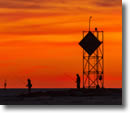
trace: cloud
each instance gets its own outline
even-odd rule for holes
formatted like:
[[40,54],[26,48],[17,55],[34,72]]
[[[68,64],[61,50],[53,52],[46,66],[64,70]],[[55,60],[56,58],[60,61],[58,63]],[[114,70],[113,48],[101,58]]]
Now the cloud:
[[54,9],[58,8],[62,9],[61,8],[65,10],[67,9],[71,9],[75,8],[76,9],[80,9],[79,5],[81,5],[85,8],[82,9],[86,9],[86,8],[90,6],[88,5],[94,6],[105,7],[120,6],[121,6],[122,2],[121,0],[108,0],[110,1],[102,0],[76,0],[72,1],[68,0],[5,0],[7,1],[3,0],[0,0],[0,8],[7,8],[11,9],[9,8],[16,9]]
[[6,24],[8,22],[12,22],[19,21],[24,19],[37,18],[46,18],[51,17],[49,18],[54,17],[69,15],[70,14],[68,14],[64,12],[38,12],[40,13],[32,12],[28,13],[30,12],[18,12],[20,13],[16,12],[4,12],[6,13],[0,12],[0,15],[2,23],[6,22],[4,23]]
[[[111,19],[108,20],[107,21],[108,17],[112,17],[112,20],[117,15],[121,14],[121,0],[111,0],[108,2],[105,0],[5,0],[0,0],[0,23],[1,25],[0,30],[0,34],[24,35],[55,34],[71,34],[78,33],[82,31],[82,26],[86,26],[86,23],[90,15],[97,19],[98,19],[109,22],[110,24]],[[120,8],[116,7],[116,9],[115,6],[120,6]]]
[[109,7],[122,6],[122,0],[108,0],[110,1],[102,0],[92,0],[92,4],[97,6],[100,7]]
[[[57,4],[63,4],[65,3],[65,0],[5,0],[7,1],[0,0],[0,8],[5,8],[20,9],[43,9],[52,8],[56,8],[57,7]],[[58,6],[59,7],[61,5]]]
[[[68,0],[5,0],[7,1],[0,0],[0,8],[15,9],[26,9],[24,10],[32,9],[36,10],[43,9],[43,10],[52,9],[56,10],[56,9],[60,10],[64,10],[66,11],[85,9],[85,10],[89,8],[87,8],[89,4],[88,0],[86,3],[86,0],[79,0],[81,1],[77,0],[72,1]],[[80,7],[81,4],[84,7]]]
[[47,45],[52,46],[74,46],[78,45],[78,42],[55,42],[41,41],[40,42],[36,41],[24,40],[11,40],[13,41],[8,41],[0,42],[0,47],[30,47],[34,46],[32,47],[39,46],[43,46]]
[[[17,9],[26,8],[40,8],[40,5],[37,3],[29,2],[29,0],[25,1],[21,0],[8,0],[4,1],[0,0],[0,7],[3,8],[14,8],[12,9],[17,8]],[[33,1],[34,0],[32,0],[32,1]]]

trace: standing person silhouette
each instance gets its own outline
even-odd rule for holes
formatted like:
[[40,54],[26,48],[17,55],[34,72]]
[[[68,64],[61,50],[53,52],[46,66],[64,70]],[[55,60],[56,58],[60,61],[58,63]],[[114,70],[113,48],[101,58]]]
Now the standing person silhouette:
[[31,88],[32,86],[31,81],[28,77],[27,82],[28,82],[27,86],[28,88],[28,92],[31,93]]
[[80,78],[79,74],[76,74],[77,78],[76,77],[77,89],[80,89]]
[[4,85],[4,89],[6,89],[7,83],[5,79]]

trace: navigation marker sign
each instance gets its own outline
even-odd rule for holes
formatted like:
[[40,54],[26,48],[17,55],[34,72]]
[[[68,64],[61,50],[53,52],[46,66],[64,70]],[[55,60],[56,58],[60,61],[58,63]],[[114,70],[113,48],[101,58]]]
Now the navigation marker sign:
[[101,42],[94,36],[92,32],[89,31],[87,35],[79,42],[79,45],[90,55],[92,55],[96,49],[100,46]]

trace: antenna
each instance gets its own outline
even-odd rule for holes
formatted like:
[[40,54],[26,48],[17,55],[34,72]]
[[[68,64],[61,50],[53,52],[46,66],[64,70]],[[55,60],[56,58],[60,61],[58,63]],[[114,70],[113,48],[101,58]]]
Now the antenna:
[[90,30],[90,23],[92,16],[90,16],[89,19],[89,32]]

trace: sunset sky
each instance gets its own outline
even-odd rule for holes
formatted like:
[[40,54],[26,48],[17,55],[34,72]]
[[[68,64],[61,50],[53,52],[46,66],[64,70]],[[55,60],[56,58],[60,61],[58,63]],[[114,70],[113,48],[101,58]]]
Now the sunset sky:
[[110,1],[102,0],[0,0],[0,88],[2,88],[5,80],[7,80],[7,87],[12,88],[23,88],[27,83],[27,78],[31,78],[33,86],[33,88],[67,88],[76,87],[76,84],[68,76],[68,75],[75,80],[75,76],[78,72],[82,78],[82,48],[78,44],[82,37],[82,30],[88,30],[88,26],[89,16],[92,16],[91,25],[91,31],[96,27],[100,30],[104,30],[104,75],[105,87],[116,88],[122,88],[122,0],[108,0]]

